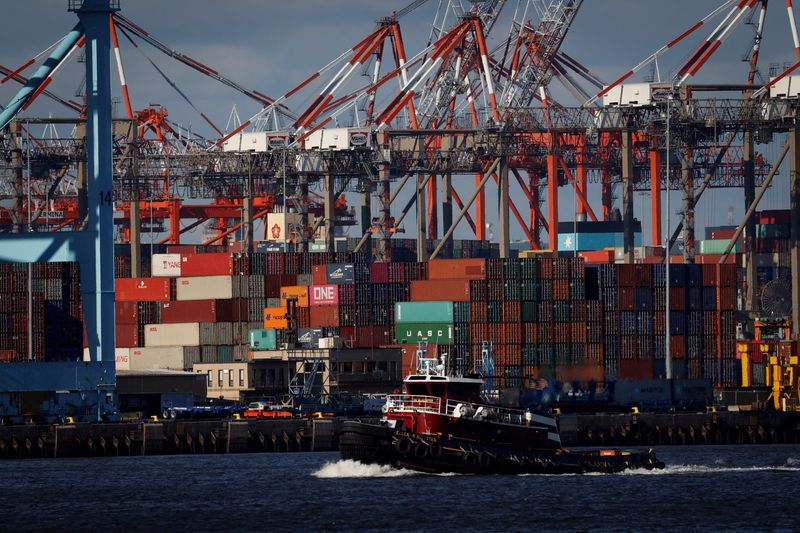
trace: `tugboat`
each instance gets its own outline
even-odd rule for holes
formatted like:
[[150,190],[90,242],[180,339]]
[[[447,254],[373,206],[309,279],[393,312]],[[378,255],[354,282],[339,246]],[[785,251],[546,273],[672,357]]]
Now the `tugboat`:
[[531,473],[558,474],[599,472],[612,473],[630,469],[662,469],[665,465],[655,457],[653,450],[643,451],[611,449],[573,451],[562,448],[556,419],[551,414],[505,408],[487,403],[482,399],[484,381],[478,374],[464,377],[448,375],[446,371],[446,355],[439,360],[425,357],[424,350],[418,350],[416,372],[404,380],[405,394],[387,396],[379,425],[354,420],[343,422],[339,437],[341,458],[366,463],[375,463],[432,473],[448,472],[478,474],[506,473],[511,474]]

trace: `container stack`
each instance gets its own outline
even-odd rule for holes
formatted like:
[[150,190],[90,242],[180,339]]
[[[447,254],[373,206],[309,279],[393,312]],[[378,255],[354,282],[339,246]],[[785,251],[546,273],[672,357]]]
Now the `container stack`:
[[[774,211],[763,211],[755,214],[756,220],[756,248],[755,253],[756,279],[751,282],[755,284],[755,295],[760,295],[767,284],[775,280],[783,280],[791,284],[791,262],[789,254],[790,248],[790,212],[786,210],[778,210]],[[749,280],[743,279],[743,291],[746,292]]]
[[[738,273],[736,265],[671,265],[668,277],[663,264],[587,264],[581,256],[555,257],[551,254],[527,254],[521,259],[466,257],[418,263],[413,260],[371,263],[368,254],[279,252],[229,253],[215,247],[180,246],[155,248],[143,277],[116,279],[117,348],[127,350],[127,358],[119,357],[120,367],[190,369],[198,362],[247,361],[263,350],[280,350],[288,344],[305,349],[325,347],[366,348],[401,344],[412,356],[418,343],[427,343],[429,358],[447,353],[449,366],[461,373],[475,368],[485,342],[492,346],[495,361],[494,376],[499,387],[520,388],[540,378],[566,383],[666,377],[666,332],[668,315],[674,377],[711,377],[718,386],[735,385],[743,369],[735,341]],[[31,280],[33,289],[34,359],[55,360],[73,356],[72,345],[83,343],[71,328],[81,320],[77,266],[35,266]],[[0,359],[27,359],[27,265],[4,265],[0,282]],[[495,247],[466,241],[460,247],[461,255],[492,255]],[[130,260],[121,256],[114,265],[119,274],[130,274]],[[768,215],[761,226],[777,225],[777,216]],[[779,229],[761,230],[765,235],[780,236]],[[398,240],[397,249],[412,251]]]
[[39,263],[35,264],[0,264],[0,362],[27,361],[75,361],[81,358],[83,335],[79,268],[77,263]]

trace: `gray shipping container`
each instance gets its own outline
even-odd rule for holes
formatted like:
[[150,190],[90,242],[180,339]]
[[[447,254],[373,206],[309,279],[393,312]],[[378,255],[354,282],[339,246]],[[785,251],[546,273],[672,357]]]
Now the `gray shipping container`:
[[199,346],[183,346],[184,358],[184,370],[192,370],[195,363],[201,363],[201,351]]
[[202,363],[217,363],[217,345],[205,345],[200,347],[201,349],[201,355]]

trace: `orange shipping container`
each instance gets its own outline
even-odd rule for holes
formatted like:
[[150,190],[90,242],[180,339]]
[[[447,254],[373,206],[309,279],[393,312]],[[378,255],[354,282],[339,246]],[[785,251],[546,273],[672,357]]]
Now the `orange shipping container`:
[[284,286],[280,288],[280,297],[282,306],[285,306],[287,300],[293,298],[297,299],[297,307],[309,307],[309,295],[308,286]]
[[473,259],[444,259],[428,261],[428,279],[433,280],[486,280],[486,263],[485,259],[479,258]]
[[437,279],[433,280],[427,280],[411,281],[411,301],[470,301],[470,281],[463,279]]
[[263,315],[263,323],[265,329],[286,329],[288,326],[288,322],[285,308],[278,307],[276,308],[264,308]]
[[578,256],[583,258],[587,264],[601,264],[614,263],[614,250],[600,250],[598,251],[584,251],[578,252]]

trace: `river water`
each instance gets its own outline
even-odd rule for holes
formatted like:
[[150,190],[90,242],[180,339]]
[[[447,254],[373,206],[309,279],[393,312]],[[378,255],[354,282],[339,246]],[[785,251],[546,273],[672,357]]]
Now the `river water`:
[[11,461],[0,463],[0,531],[161,531],[168,530],[215,531],[459,531],[797,531],[800,525],[796,512],[796,490],[800,483],[800,446],[657,447],[657,456],[667,463],[665,471],[563,476],[527,475],[511,476],[429,475],[341,461],[336,453],[314,453],[139,457]]

